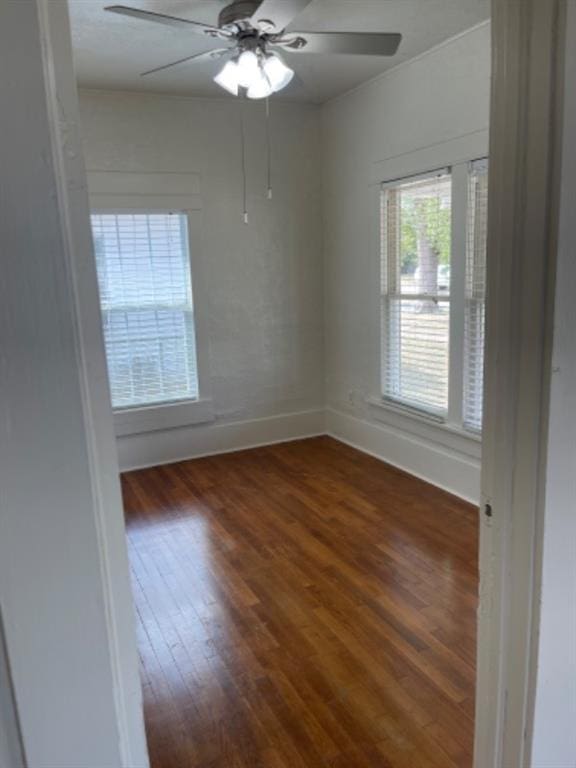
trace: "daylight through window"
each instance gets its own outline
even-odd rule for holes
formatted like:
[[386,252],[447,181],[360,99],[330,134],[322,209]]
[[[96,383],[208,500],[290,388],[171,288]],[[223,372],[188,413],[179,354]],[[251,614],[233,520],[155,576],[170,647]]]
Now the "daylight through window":
[[[465,165],[458,178],[467,179],[468,189],[456,182],[450,169],[383,185],[381,195],[381,218],[382,394],[385,399],[445,421],[457,421],[455,425],[477,433],[481,429],[484,346],[484,299],[486,252],[488,168],[486,160]],[[451,323],[463,323],[462,348],[452,355],[450,349]],[[453,251],[453,232],[466,230],[466,246]],[[456,265],[465,263],[466,282],[454,279]],[[466,206],[452,206],[455,193],[468,198]],[[463,381],[463,387],[451,392],[450,382]],[[454,210],[462,212],[461,221],[453,220]]]
[[431,177],[401,183],[384,190],[382,213],[383,270],[384,340],[383,375],[384,394],[389,398],[440,415],[445,415],[448,407],[449,326],[450,318],[451,206],[452,183],[450,172],[443,172]]
[[113,408],[118,409],[196,399],[198,395],[198,383],[193,305],[186,215],[166,213],[98,213],[91,216],[107,359]]

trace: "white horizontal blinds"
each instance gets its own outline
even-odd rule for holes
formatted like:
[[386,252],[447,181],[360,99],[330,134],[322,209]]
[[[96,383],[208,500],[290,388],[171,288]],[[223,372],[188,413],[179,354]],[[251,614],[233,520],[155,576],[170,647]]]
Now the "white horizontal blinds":
[[465,337],[464,370],[464,392],[463,415],[464,427],[478,433],[482,427],[483,382],[485,330],[485,288],[487,232],[488,174],[488,160],[470,163],[467,235]]
[[187,217],[182,214],[159,213],[125,214],[92,214],[92,221],[105,342],[113,407],[117,409],[198,398],[198,383],[190,267],[187,236]]
[[442,417],[446,416],[448,404],[451,229],[451,203],[452,185],[450,171],[440,171],[434,175],[383,186],[382,193],[382,344],[382,380],[384,397]]

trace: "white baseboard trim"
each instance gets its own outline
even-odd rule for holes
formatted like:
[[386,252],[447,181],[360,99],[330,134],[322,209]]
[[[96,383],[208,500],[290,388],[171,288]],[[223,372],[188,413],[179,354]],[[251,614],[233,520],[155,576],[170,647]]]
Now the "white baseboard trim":
[[240,422],[216,423],[186,426],[188,427],[132,435],[120,436],[117,441],[120,468],[122,472],[197,458],[312,437],[325,434],[325,410],[319,409],[308,411],[292,413]]
[[480,461],[476,459],[432,442],[381,424],[372,423],[329,408],[326,412],[326,433],[332,437],[453,494],[473,504],[479,504],[480,488]]
[[325,434],[392,465],[474,504],[479,503],[480,473],[480,460],[425,439],[384,424],[369,422],[330,408],[292,413],[240,422],[201,424],[140,434],[120,436],[117,441],[120,468],[122,472],[197,458],[313,437]]

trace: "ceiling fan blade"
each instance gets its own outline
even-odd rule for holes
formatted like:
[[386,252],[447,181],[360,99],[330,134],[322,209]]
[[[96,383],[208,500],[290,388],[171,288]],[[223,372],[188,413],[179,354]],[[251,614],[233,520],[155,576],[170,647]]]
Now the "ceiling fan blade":
[[261,21],[269,21],[273,23],[276,30],[281,31],[285,29],[297,15],[309,5],[313,0],[261,0],[259,6],[252,16],[251,21],[256,24]]
[[316,32],[294,32],[282,39],[274,41],[274,44],[278,44],[293,52],[314,53],[325,53],[383,56],[393,56],[397,51],[402,38],[402,34],[392,33]]
[[186,19],[120,5],[113,5],[105,8],[104,10],[121,15],[158,23],[180,29],[186,29],[201,34],[222,37],[230,37],[230,33],[221,30],[217,27]]
[[199,54],[195,54],[178,60],[165,65],[160,66],[144,72],[139,76],[143,77],[154,74],[159,72],[185,63],[191,61],[198,61],[214,59],[218,59],[224,56],[225,54],[230,53],[235,49],[231,48],[225,48],[223,49],[219,49],[207,51]]

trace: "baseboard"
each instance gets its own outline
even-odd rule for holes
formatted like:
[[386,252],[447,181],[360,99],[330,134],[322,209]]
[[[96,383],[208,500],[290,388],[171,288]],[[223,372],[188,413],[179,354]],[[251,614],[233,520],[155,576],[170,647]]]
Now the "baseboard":
[[266,445],[291,441],[325,434],[325,410],[319,409],[239,422],[213,423],[119,437],[117,441],[120,470],[125,471],[175,462],[193,458],[224,453]]
[[405,471],[474,504],[479,504],[480,486],[480,461],[427,440],[400,431],[385,425],[372,423],[343,413],[333,409],[326,409],[326,433],[336,439]]
[[480,474],[480,462],[474,458],[430,441],[383,424],[366,421],[332,409],[317,409],[240,422],[214,423],[119,437],[117,441],[121,472],[131,470],[295,440],[327,434],[336,439],[475,504],[479,502]]

